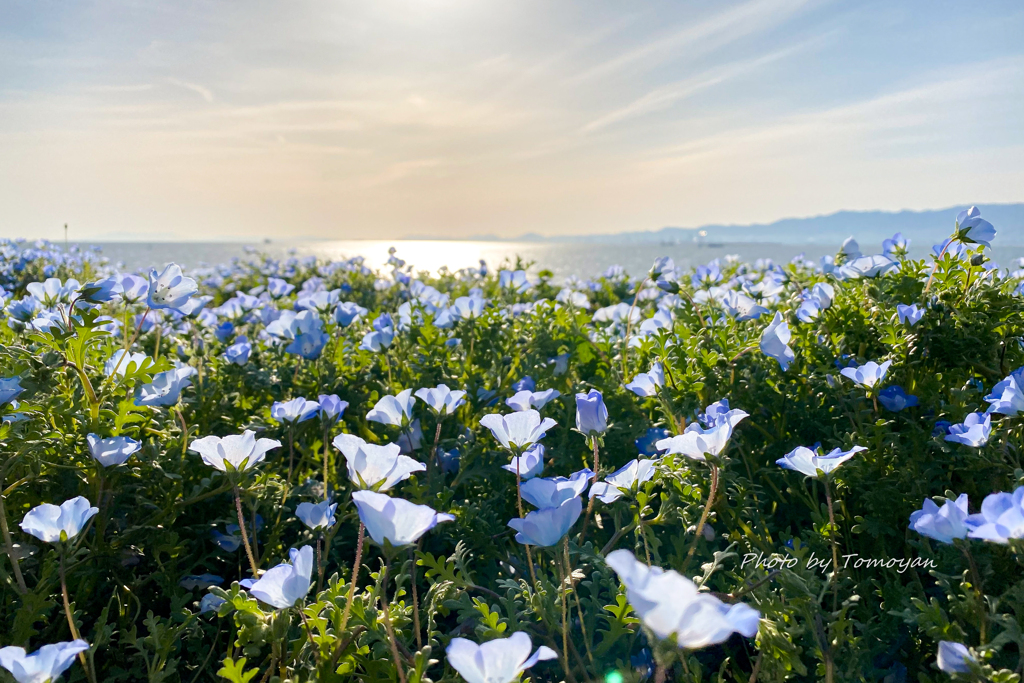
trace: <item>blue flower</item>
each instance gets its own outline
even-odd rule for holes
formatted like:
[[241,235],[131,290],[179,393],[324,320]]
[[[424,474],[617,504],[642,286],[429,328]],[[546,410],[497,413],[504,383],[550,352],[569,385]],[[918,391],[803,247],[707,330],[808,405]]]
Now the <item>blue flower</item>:
[[536,388],[536,384],[534,380],[531,376],[527,375],[512,384],[512,390],[515,392],[528,391],[533,392]]
[[601,393],[595,389],[591,389],[587,394],[576,393],[576,427],[578,431],[588,438],[602,435],[607,429],[608,411]]
[[1024,366],[1014,371],[1008,376],[994,386],[992,392],[984,399],[991,404],[986,412],[1012,416],[1024,411]]
[[145,278],[131,274],[128,274],[117,277],[118,285],[116,290],[120,298],[124,304],[129,305],[140,302],[148,297],[149,287],[149,281]]
[[159,373],[153,376],[152,382],[141,386],[136,389],[134,401],[137,406],[169,406],[177,403],[182,390],[191,385],[191,376],[198,374],[196,368],[189,366],[183,366],[179,368]]
[[878,395],[879,402],[888,410],[895,412],[899,412],[906,408],[919,405],[919,399],[915,396],[907,394],[902,387],[896,385],[892,385],[880,391]]
[[314,401],[310,401],[302,397],[297,398],[284,402],[275,402],[271,408],[271,417],[281,423],[288,423],[294,425],[309,420],[318,415],[320,408],[320,404]]
[[480,425],[489,429],[494,437],[507,449],[517,452],[525,450],[544,437],[547,430],[557,425],[556,421],[550,418],[541,419],[540,414],[535,410],[528,410],[512,413],[508,415],[492,414],[485,415],[480,421]]
[[620,498],[623,494],[623,489],[630,491],[635,486],[651,479],[655,472],[655,461],[648,459],[637,459],[631,461],[626,465],[607,477],[601,482],[594,482],[588,495],[592,498],[596,497],[606,504],[611,504]]
[[335,514],[334,514],[338,504],[332,502],[329,496],[326,500],[316,504],[305,502],[299,504],[296,509],[296,516],[309,528],[313,530],[320,529],[326,529],[334,525],[336,521]]
[[543,472],[544,466],[545,448],[543,444],[534,444],[524,452],[522,456],[514,456],[509,464],[503,465],[502,469],[518,475],[524,480],[538,476]]
[[900,303],[897,307],[897,313],[898,319],[901,324],[909,325],[911,327],[915,326],[923,317],[925,311],[915,304],[905,305]]
[[986,496],[982,503],[980,513],[968,516],[965,521],[969,528],[968,537],[973,538],[1006,545],[1011,539],[1024,539],[1024,487],[1018,487],[1012,494],[999,492]]
[[235,326],[231,321],[224,321],[217,325],[214,330],[214,334],[218,341],[225,343],[229,340],[234,332]]
[[367,420],[377,422],[382,424],[402,427],[408,424],[412,416],[412,411],[415,400],[410,389],[406,389],[395,396],[389,395],[382,397],[366,415]]
[[104,372],[105,376],[109,377],[115,374],[124,377],[129,371],[130,367],[134,367],[133,371],[140,370],[149,358],[145,353],[132,353],[128,352],[123,349],[117,349],[104,364]]
[[586,468],[572,474],[569,478],[563,477],[543,478],[539,477],[531,478],[521,484],[521,494],[523,499],[538,508],[555,508],[573,497],[579,497],[586,489],[589,482],[594,476],[594,472]]
[[198,292],[198,287],[194,279],[183,276],[181,269],[178,265],[173,263],[166,266],[163,271],[159,273],[154,269],[150,272],[147,302],[148,306],[153,309],[178,309],[188,301],[190,297]]
[[874,361],[870,361],[859,367],[848,367],[841,370],[841,374],[863,388],[870,389],[883,380],[892,362],[887,360],[880,365]]
[[281,446],[280,441],[264,438],[256,439],[254,431],[246,430],[240,435],[232,435],[224,437],[208,436],[192,441],[187,449],[199,454],[206,465],[223,472],[227,472],[229,467],[234,471],[245,471],[251,469],[264,460],[268,451]]
[[425,388],[421,388],[415,392],[415,396],[424,402],[438,415],[452,415],[459,407],[465,403],[465,398],[466,392],[461,390],[452,391],[445,384],[440,384],[436,387],[431,389]]
[[395,330],[393,320],[389,314],[383,314],[373,321],[373,331],[369,332],[363,337],[360,348],[366,350],[376,353],[391,346],[395,336]]
[[23,531],[47,543],[65,542],[78,536],[91,518],[99,512],[99,508],[95,507],[84,497],[79,496],[66,501],[59,506],[44,503],[27,512],[20,525]]
[[360,306],[354,302],[343,302],[338,304],[334,313],[336,322],[343,327],[347,327],[368,313],[367,309]]
[[638,373],[629,384],[623,385],[626,389],[641,397],[647,397],[656,396],[658,388],[665,385],[665,375],[662,366],[660,362],[655,362],[648,373]]
[[318,396],[318,402],[320,406],[320,416],[323,422],[334,424],[338,422],[341,418],[348,406],[348,402],[342,400],[336,395],[324,395],[322,394]]
[[898,232],[893,237],[883,241],[882,246],[883,254],[889,258],[906,256],[909,246],[910,240],[902,235],[902,233]]
[[796,471],[810,477],[819,477],[819,471],[827,478],[832,472],[859,452],[867,449],[861,446],[855,446],[848,451],[844,452],[838,447],[826,455],[819,456],[816,452],[803,446],[799,446],[775,462],[784,468]]
[[16,399],[23,393],[24,389],[20,384],[20,377],[14,376],[0,379],[0,405],[12,402]]
[[88,650],[90,646],[86,641],[79,639],[74,641],[45,645],[29,655],[22,647],[12,646],[0,648],[0,666],[9,671],[18,683],[44,683],[48,681],[56,681],[74,662],[77,655]]
[[742,411],[730,411],[731,415],[719,420],[709,428],[703,430],[699,424],[691,423],[682,434],[661,440],[656,443],[657,448],[671,454],[681,454],[692,459],[702,461],[709,455],[715,457],[721,455],[725,450],[731,437],[735,425],[748,415]]
[[329,340],[329,335],[319,330],[313,330],[309,332],[304,332],[297,334],[295,338],[286,348],[286,352],[299,356],[307,360],[314,360],[319,358],[326,344]]
[[511,396],[504,402],[515,411],[524,411],[532,408],[541,409],[548,403],[562,395],[558,390],[552,389],[537,392],[524,389]]
[[763,333],[760,340],[760,348],[762,352],[778,361],[782,370],[786,371],[795,358],[795,353],[788,345],[791,335],[788,325],[783,319],[780,312],[776,312],[775,316]]
[[518,293],[527,291],[531,285],[524,270],[508,271],[510,270],[501,270],[499,273],[499,286],[503,289],[508,289]]
[[248,361],[253,347],[246,336],[241,336],[236,339],[234,343],[225,349],[224,358],[229,362],[241,366],[245,365]]
[[673,570],[665,570],[638,562],[630,551],[622,549],[608,554],[605,561],[615,571],[626,588],[626,596],[635,613],[656,636],[663,639],[675,636],[675,644],[680,648],[692,650],[723,642],[735,633],[752,638],[758,632],[760,613],[743,603],[726,604],[708,592],[700,592],[692,581]]
[[728,422],[731,427],[735,427],[739,422],[749,416],[745,411],[738,409],[730,409],[729,399],[722,399],[707,406],[704,413],[697,418],[709,428],[716,426],[723,422]]
[[276,278],[269,278],[268,281],[267,290],[271,297],[275,299],[281,298],[291,293],[295,287],[291,284],[282,279]]
[[456,520],[452,514],[440,513],[425,505],[417,505],[405,500],[370,491],[357,491],[352,494],[352,498],[357,508],[360,519],[373,540],[382,546],[385,540],[395,547],[414,544],[420,537],[440,523]]
[[310,589],[313,564],[313,548],[307,545],[297,550],[293,548],[289,550],[291,564],[282,563],[269,570],[257,581],[248,590],[257,599],[278,609],[283,609],[294,606],[296,602],[304,598]]
[[934,423],[932,432],[932,436],[937,436],[944,435],[948,434],[952,425],[951,421],[945,420],[939,420]]
[[651,456],[659,455],[661,451],[656,445],[657,442],[664,440],[671,436],[671,432],[663,428],[656,428],[652,427],[647,429],[644,436],[640,437],[635,440],[635,444],[640,454]]
[[200,614],[205,614],[217,611],[219,607],[227,602],[225,599],[211,593],[207,593],[201,600],[199,606],[200,610]]
[[991,416],[983,413],[971,413],[965,419],[963,423],[952,425],[945,440],[977,448],[983,446],[987,443],[991,433]]
[[965,673],[970,673],[971,668],[967,662],[976,663],[977,661],[964,644],[948,641],[940,641],[938,647],[936,665],[941,671],[948,674]]
[[86,436],[91,456],[103,467],[117,466],[123,464],[134,453],[141,449],[141,443],[130,438],[121,436],[103,439],[98,435],[90,433]]
[[224,580],[222,576],[208,573],[200,575],[189,575],[184,577],[179,581],[179,585],[187,590],[191,591],[197,589],[203,589],[222,584]]
[[460,467],[460,453],[458,449],[453,449],[447,452],[439,446],[437,450],[436,455],[442,471],[447,474],[454,474],[458,472]]
[[556,545],[575,523],[578,519],[582,511],[582,499],[574,496],[563,503],[560,507],[550,508],[545,508],[528,513],[524,518],[514,518],[508,522],[508,526],[516,530],[515,540],[519,543],[546,547]]
[[408,479],[412,473],[426,470],[426,465],[402,454],[399,444],[389,444],[382,446],[368,443],[355,435],[347,434],[339,434],[333,441],[333,445],[345,455],[349,478],[358,487],[381,491],[389,489],[401,481]]
[[930,499],[925,499],[921,510],[916,511],[911,514],[909,528],[924,536],[949,544],[955,539],[962,539],[967,537],[969,529],[967,521],[969,515],[967,494],[962,494],[954,501],[946,501],[941,508]]
[[956,216],[956,227],[957,239],[965,243],[976,243],[987,247],[991,247],[991,241],[996,237],[996,230],[992,224],[981,218],[981,213],[975,205],[961,212]]
[[83,285],[79,291],[79,295],[82,301],[93,304],[98,304],[110,301],[115,297],[119,283],[117,279],[113,278],[106,279],[97,281]]
[[516,632],[506,638],[497,638],[479,645],[467,639],[455,637],[451,640],[446,650],[447,661],[463,678],[467,683],[516,683],[520,678],[524,670],[531,668],[539,661],[557,658],[558,654],[545,646],[540,646],[531,656],[532,642],[528,634],[524,632]]

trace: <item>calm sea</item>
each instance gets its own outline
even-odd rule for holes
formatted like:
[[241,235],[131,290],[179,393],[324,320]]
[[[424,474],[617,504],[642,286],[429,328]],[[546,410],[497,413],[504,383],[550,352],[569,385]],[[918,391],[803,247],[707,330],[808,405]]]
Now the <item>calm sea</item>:
[[[248,258],[253,249],[277,258],[314,255],[335,260],[361,255],[369,268],[380,268],[387,260],[389,247],[396,247],[396,255],[421,270],[435,272],[444,265],[453,270],[478,265],[482,258],[492,270],[514,262],[517,256],[533,263],[532,272],[549,269],[559,278],[571,275],[587,277],[601,273],[612,265],[622,265],[631,275],[647,272],[656,257],[671,256],[679,267],[692,267],[718,257],[734,254],[747,262],[766,257],[781,264],[802,253],[808,258],[816,260],[826,254],[834,254],[839,246],[807,245],[788,245],[765,243],[732,243],[723,245],[667,244],[591,244],[516,242],[401,240],[381,241],[359,241],[317,241],[257,243],[249,245],[241,243],[146,243],[124,242],[96,243],[107,257],[131,270],[152,268],[172,261],[188,268],[227,262],[236,257]],[[993,250],[992,256],[1000,265],[1011,266],[1014,259],[1024,256],[1024,247],[1007,247]],[[927,248],[914,247],[911,253],[921,257]],[[878,252],[877,244],[871,250],[864,244],[861,249],[866,253]]]

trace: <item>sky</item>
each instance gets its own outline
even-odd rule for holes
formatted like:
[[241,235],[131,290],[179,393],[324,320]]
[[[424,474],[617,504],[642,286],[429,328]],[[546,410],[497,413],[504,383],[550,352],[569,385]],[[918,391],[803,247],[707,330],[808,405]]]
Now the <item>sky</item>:
[[212,240],[313,238],[354,239],[590,234],[722,223],[758,223],[849,209],[928,209],[962,204],[1024,201],[1024,8],[1021,2],[778,0],[636,2],[507,0],[309,0],[61,2],[0,0],[0,236],[63,238],[66,222],[72,239]]

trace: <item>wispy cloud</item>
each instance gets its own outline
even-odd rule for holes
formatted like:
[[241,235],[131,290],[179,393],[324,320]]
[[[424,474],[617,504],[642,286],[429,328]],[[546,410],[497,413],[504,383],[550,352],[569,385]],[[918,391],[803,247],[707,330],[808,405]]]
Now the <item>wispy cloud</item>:
[[174,78],[169,78],[168,82],[173,85],[183,88],[198,94],[208,103],[214,103],[214,95],[211,90],[198,84],[184,81]]

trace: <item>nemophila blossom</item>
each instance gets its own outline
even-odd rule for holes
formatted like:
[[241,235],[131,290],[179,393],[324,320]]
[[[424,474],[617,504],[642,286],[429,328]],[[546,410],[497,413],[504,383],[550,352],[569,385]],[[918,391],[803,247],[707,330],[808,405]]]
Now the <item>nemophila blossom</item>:
[[334,525],[336,521],[335,512],[338,504],[333,502],[329,496],[326,500],[316,504],[307,502],[300,503],[296,509],[296,516],[309,528],[313,530],[320,529],[326,529]]
[[252,346],[247,337],[243,335],[237,338],[234,343],[226,348],[224,354],[224,358],[229,362],[241,366],[247,363],[251,354]]
[[232,470],[241,472],[251,469],[264,460],[268,451],[281,446],[280,441],[264,438],[256,439],[254,431],[246,430],[240,435],[232,435],[224,437],[208,436],[193,441],[189,446],[189,450],[198,453],[206,464],[223,473]]
[[728,290],[719,301],[719,302],[726,312],[738,322],[757,319],[763,315],[769,313],[768,309],[757,303],[757,301],[748,295],[742,292],[734,290]]
[[907,394],[903,388],[897,385],[893,385],[881,390],[878,394],[878,400],[886,409],[895,412],[901,411],[909,407],[913,407],[919,405],[919,400],[916,396]]
[[809,477],[817,477],[820,470],[827,478],[836,469],[844,463],[852,458],[859,452],[866,450],[866,447],[856,446],[845,452],[838,448],[834,449],[826,455],[819,455],[814,451],[806,447],[799,446],[776,461],[778,465],[786,469],[797,471]]
[[107,278],[82,285],[78,292],[78,296],[81,301],[91,304],[98,304],[110,301],[116,296],[116,292],[118,285],[118,281],[114,278]]
[[866,389],[870,389],[883,380],[891,364],[891,361],[886,361],[880,364],[873,361],[869,361],[863,365],[856,367],[849,367],[841,369],[840,373],[858,385]]
[[990,405],[986,412],[1012,416],[1024,411],[1024,366],[1015,370],[1008,376],[993,387],[992,392],[984,398]]
[[1024,539],[1024,487],[1019,487],[1012,493],[999,492],[990,494],[983,500],[979,514],[968,515],[966,523],[969,528],[968,537],[973,538],[1006,545],[1011,539]]
[[611,504],[620,498],[623,494],[622,489],[631,490],[633,486],[650,480],[655,472],[655,461],[650,459],[637,459],[632,461],[604,479],[604,481],[594,483],[591,487],[589,494],[591,498],[596,497],[606,504]]
[[991,241],[996,237],[996,230],[993,225],[981,217],[981,212],[975,205],[958,213],[956,220],[956,238],[962,242],[980,244],[987,247],[991,247]]
[[141,443],[127,437],[121,437],[101,438],[98,434],[89,433],[87,437],[88,446],[92,457],[103,467],[117,466],[123,464],[134,453],[141,449]]
[[647,429],[644,435],[636,439],[634,442],[640,454],[651,456],[660,455],[662,451],[656,444],[670,437],[671,433],[668,429],[651,427]]
[[608,411],[601,393],[595,389],[591,389],[587,394],[576,393],[576,427],[578,431],[589,438],[602,435],[607,429]]
[[314,562],[314,552],[312,547],[307,545],[299,549],[289,549],[290,562],[277,565],[266,572],[249,588],[249,593],[261,601],[278,609],[285,609],[293,606],[307,595],[311,587],[311,578]]
[[623,385],[626,389],[641,397],[647,397],[656,396],[658,388],[665,385],[665,376],[663,368],[660,362],[655,362],[647,373],[640,373],[636,375],[630,383]]
[[776,312],[772,321],[762,334],[760,341],[760,349],[764,354],[773,358],[778,361],[782,370],[786,371],[795,358],[795,353],[788,345],[791,338],[791,334],[788,324],[783,319],[781,312]]
[[55,277],[51,277],[42,282],[32,282],[26,285],[26,291],[44,306],[50,308],[61,302],[66,302],[70,294],[80,286],[77,280],[69,279],[67,284]]
[[909,528],[924,536],[934,539],[943,543],[950,544],[953,540],[967,538],[969,528],[967,521],[969,515],[967,494],[962,494],[954,501],[946,501],[941,508],[930,499],[925,499],[921,510],[916,511],[911,514]]
[[528,391],[533,392],[536,388],[536,382],[531,376],[527,375],[512,383],[512,390],[515,392]]
[[722,454],[725,450],[731,437],[735,424],[748,415],[744,414],[735,416],[735,422],[729,418],[722,419],[706,429],[696,423],[692,423],[684,430],[683,434],[661,440],[656,443],[657,448],[671,454],[681,454],[694,460],[703,461],[708,456],[716,457]]
[[[214,528],[211,532],[211,539],[218,547],[227,552],[236,552],[241,545],[242,541],[241,534],[223,533]],[[229,525],[226,531],[231,532],[231,527],[235,527],[235,531],[238,531],[238,525]]]
[[465,401],[466,392],[461,390],[452,391],[443,383],[434,388],[422,388],[415,391],[415,396],[427,404],[436,415],[452,415]]
[[514,456],[509,464],[503,465],[501,468],[514,474],[518,473],[521,479],[529,479],[538,476],[543,472],[544,466],[545,448],[543,444],[534,444],[529,448],[520,456]]
[[398,444],[389,444],[382,446],[368,443],[355,435],[341,433],[333,441],[333,445],[345,455],[349,478],[358,487],[382,491],[390,489],[399,482],[408,479],[412,473],[426,470],[426,465],[400,453],[401,449]]
[[557,507],[571,498],[581,496],[595,473],[591,470],[586,468],[572,474],[570,477],[532,478],[522,483],[521,488],[521,494],[523,499],[538,508],[550,508]]
[[191,385],[191,377],[198,373],[197,369],[191,366],[182,366],[182,367],[158,373],[153,376],[152,382],[137,387],[134,400],[137,406],[167,406],[176,404],[183,389]]
[[78,536],[91,518],[99,512],[99,508],[92,506],[88,499],[79,496],[66,501],[59,506],[47,503],[35,507],[26,514],[20,525],[23,531],[47,543],[56,543],[70,540]]
[[925,310],[914,304],[907,305],[903,304],[897,304],[897,316],[900,323],[912,327],[916,325],[923,317]]
[[199,606],[200,614],[206,614],[217,611],[221,606],[227,602],[225,599],[211,593],[207,593],[201,600]]
[[909,247],[910,239],[906,238],[899,231],[891,238],[883,240],[882,245],[883,254],[889,258],[905,256]]
[[853,259],[839,267],[836,272],[840,279],[848,279],[871,278],[884,274],[898,265],[896,262],[883,255],[870,255]]
[[314,329],[307,332],[301,332],[296,335],[294,340],[285,348],[286,352],[299,356],[307,360],[314,360],[319,358],[326,344],[329,340],[329,336],[320,329]]
[[395,329],[392,317],[386,313],[377,317],[372,324],[373,330],[364,336],[359,348],[377,353],[391,346],[395,336]]
[[322,394],[318,396],[318,403],[320,406],[320,419],[326,423],[332,424],[336,423],[340,420],[348,406],[348,402],[342,400],[336,395],[324,395]]
[[540,410],[551,401],[561,396],[561,394],[558,390],[552,389],[541,391],[524,390],[516,392],[513,396],[506,399],[505,403],[511,408],[516,411],[524,411],[533,408]]
[[147,300],[148,306],[153,309],[178,309],[187,302],[189,298],[198,292],[198,287],[194,279],[183,276],[180,266],[172,263],[168,265],[159,273],[154,269],[150,272]]
[[179,581],[179,585],[189,591],[208,588],[211,586],[218,586],[224,582],[224,578],[214,574],[207,573],[200,575],[189,575],[184,577]]
[[535,410],[526,410],[512,413],[508,415],[493,414],[485,415],[480,421],[480,425],[489,429],[494,437],[501,443],[504,448],[517,452],[523,451],[543,438],[548,430],[557,425],[556,421],[550,418],[541,419],[540,414]]
[[713,427],[726,421],[733,428],[744,419],[750,415],[741,409],[731,409],[730,404],[728,399],[722,399],[707,406],[702,414],[697,418],[708,427]]
[[118,284],[115,290],[123,303],[129,305],[137,303],[147,298],[149,290],[149,283],[148,279],[132,274],[127,274],[117,277]]
[[818,318],[820,313],[820,306],[814,299],[804,299],[796,312],[797,319],[804,323],[808,323],[812,322]]
[[229,321],[223,321],[214,328],[214,335],[220,343],[225,343],[230,339],[234,332],[235,327],[233,323]]
[[458,449],[453,449],[447,452],[439,446],[436,451],[436,456],[442,471],[446,474],[454,474],[458,472],[460,467],[460,453]]
[[497,638],[479,645],[467,639],[457,637],[452,639],[446,649],[447,662],[460,674],[467,683],[517,683],[524,671],[535,665],[538,661],[556,659],[558,655],[548,647],[542,646],[531,654],[532,644],[530,636],[524,632],[516,632],[506,638]]
[[523,518],[513,518],[506,524],[518,532],[514,538],[520,544],[547,547],[557,544],[577,521],[582,511],[582,502],[580,497],[573,496],[557,507],[544,508],[530,512]]
[[697,649],[723,642],[736,633],[749,638],[758,632],[760,613],[744,603],[726,604],[708,592],[700,592],[692,581],[673,570],[664,570],[659,567],[648,567],[645,563],[637,561],[630,551],[622,549],[610,553],[604,561],[615,571],[626,588],[626,598],[644,624],[659,638],[664,639],[674,635],[676,646],[687,650]]
[[310,401],[301,396],[285,402],[275,402],[271,408],[271,417],[278,422],[294,425],[311,419],[317,416],[320,410],[320,404],[315,401]]
[[951,425],[949,429],[949,433],[945,436],[945,440],[976,448],[984,446],[988,442],[991,432],[991,415],[980,413],[970,413],[965,419],[963,423]]
[[508,289],[514,292],[526,292],[531,286],[527,276],[526,271],[522,270],[511,271],[502,269],[499,273],[499,286],[503,289]]
[[970,673],[971,668],[967,662],[976,663],[976,659],[964,644],[948,641],[940,641],[938,645],[936,664],[939,669],[947,674]]
[[80,639],[72,641],[45,645],[29,655],[23,648],[14,646],[0,647],[0,665],[10,673],[18,683],[44,683],[56,681],[72,664],[79,654],[88,650],[90,646],[86,641]]
[[17,376],[0,379],[0,405],[12,402],[20,396],[24,390],[20,383],[21,378]]
[[373,540],[382,546],[385,540],[395,547],[410,545],[416,542],[420,537],[440,523],[456,520],[452,514],[440,513],[425,505],[417,505],[405,500],[370,491],[357,491],[352,494],[352,498],[357,508],[360,519]]
[[117,349],[106,362],[104,366],[104,373],[108,378],[115,373],[119,376],[124,376],[128,373],[130,368],[134,371],[139,369],[144,365],[146,360],[151,360],[145,353],[131,353],[127,352],[123,349]]
[[485,299],[481,296],[463,296],[455,299],[451,308],[455,317],[460,320],[469,320],[479,318],[483,313],[486,303]]
[[288,295],[296,288],[294,286],[281,278],[268,278],[267,291],[273,299],[278,299]]
[[396,441],[400,448],[402,453],[408,454],[416,451],[421,448],[423,441],[423,435],[420,420],[415,419],[400,433]]
[[412,418],[412,411],[415,400],[411,389],[406,389],[395,396],[389,395],[382,397],[366,415],[367,420],[394,426],[406,426]]
[[357,321],[368,313],[367,309],[353,302],[341,302],[336,307],[334,313],[335,320],[341,327],[346,327]]

